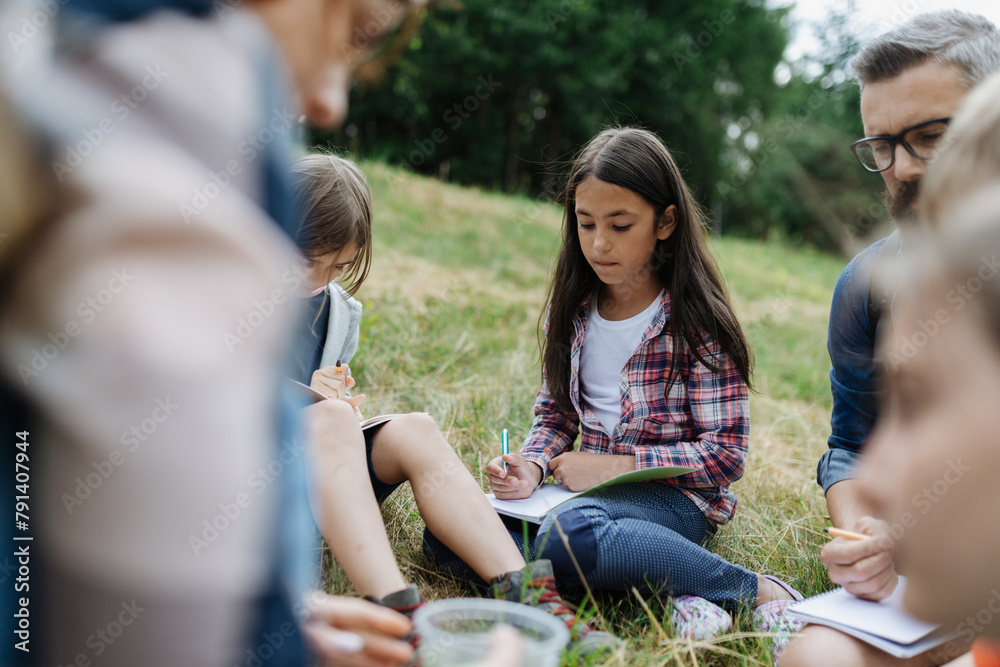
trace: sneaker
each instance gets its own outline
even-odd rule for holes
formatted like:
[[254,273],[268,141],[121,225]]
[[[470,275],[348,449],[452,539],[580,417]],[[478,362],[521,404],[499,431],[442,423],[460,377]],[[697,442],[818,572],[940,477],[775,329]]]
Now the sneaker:
[[[390,594],[381,599],[366,595],[364,599],[384,607],[391,609],[400,613],[412,620],[414,613],[426,603],[418,588],[414,583],[405,588]],[[402,639],[411,645],[415,652],[419,647],[419,638],[414,630]],[[404,667],[414,667],[419,664],[416,654],[413,659]]]
[[496,598],[521,603],[538,608],[558,618],[565,623],[570,632],[570,642],[567,648],[581,657],[587,657],[601,652],[614,650],[621,645],[620,640],[610,633],[596,630],[578,618],[564,602],[556,589],[551,561],[542,559],[531,562],[523,570],[501,574],[491,588],[492,595]]
[[672,623],[675,633],[682,638],[698,641],[702,641],[711,639],[729,631],[732,626],[731,615],[722,608],[706,599],[690,595],[682,595],[672,599],[673,610],[671,616]]
[[755,608],[752,617],[753,626],[755,631],[772,635],[772,648],[773,664],[777,665],[784,648],[791,637],[799,631],[804,624],[801,620],[788,616],[785,612],[787,607],[793,602],[802,600],[804,596],[788,584],[777,578],[769,575],[764,575],[765,578],[777,584],[783,588],[792,596],[794,600],[776,600],[765,603]]
[[407,587],[399,591],[390,594],[381,599],[378,599],[372,596],[365,596],[365,599],[380,605],[394,610],[404,615],[408,618],[412,619],[414,612],[426,603],[416,584],[412,584]]

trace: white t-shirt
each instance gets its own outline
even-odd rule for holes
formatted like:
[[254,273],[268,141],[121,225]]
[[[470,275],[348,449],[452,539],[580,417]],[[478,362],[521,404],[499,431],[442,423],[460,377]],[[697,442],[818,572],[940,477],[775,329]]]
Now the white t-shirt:
[[663,295],[662,291],[642,313],[624,320],[610,322],[600,316],[595,299],[591,303],[581,354],[580,367],[580,392],[582,402],[595,412],[600,422],[610,436],[620,421],[621,403],[619,383],[622,370],[638,346],[645,332],[659,309]]

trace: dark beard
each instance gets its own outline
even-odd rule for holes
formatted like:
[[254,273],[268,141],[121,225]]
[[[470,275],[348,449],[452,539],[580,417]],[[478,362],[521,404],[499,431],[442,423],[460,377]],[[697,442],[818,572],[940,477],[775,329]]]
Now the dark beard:
[[920,186],[920,180],[906,181],[901,183],[895,196],[887,189],[884,194],[884,201],[893,219],[901,226],[911,224],[916,221],[917,213],[915,206]]

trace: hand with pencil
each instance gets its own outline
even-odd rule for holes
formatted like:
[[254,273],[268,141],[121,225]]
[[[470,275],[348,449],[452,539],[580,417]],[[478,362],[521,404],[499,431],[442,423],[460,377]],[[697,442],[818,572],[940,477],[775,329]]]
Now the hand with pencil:
[[835,538],[821,549],[820,557],[827,567],[832,581],[842,586],[850,593],[860,598],[877,601],[888,597],[899,582],[894,560],[895,542],[886,523],[865,515],[856,521],[853,532],[830,527],[826,532]]
[[344,400],[350,404],[354,409],[359,421],[363,421],[363,416],[360,410],[360,405],[366,400],[366,395],[362,394],[355,396],[349,396],[348,391],[356,384],[354,378],[350,376],[350,370],[348,365],[343,363],[338,359],[336,365],[318,369],[312,375],[310,385],[312,389],[332,399]]
[[508,500],[528,498],[539,485],[542,479],[542,470],[540,466],[527,460],[518,453],[507,453],[493,459],[487,465],[487,469],[491,490],[498,499]]

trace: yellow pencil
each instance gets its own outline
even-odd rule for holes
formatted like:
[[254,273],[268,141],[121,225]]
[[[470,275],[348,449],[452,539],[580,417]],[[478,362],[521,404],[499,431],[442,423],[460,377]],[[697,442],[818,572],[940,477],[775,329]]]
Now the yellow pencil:
[[840,537],[851,540],[863,540],[868,538],[871,536],[834,527],[827,527],[823,530],[832,537]]

